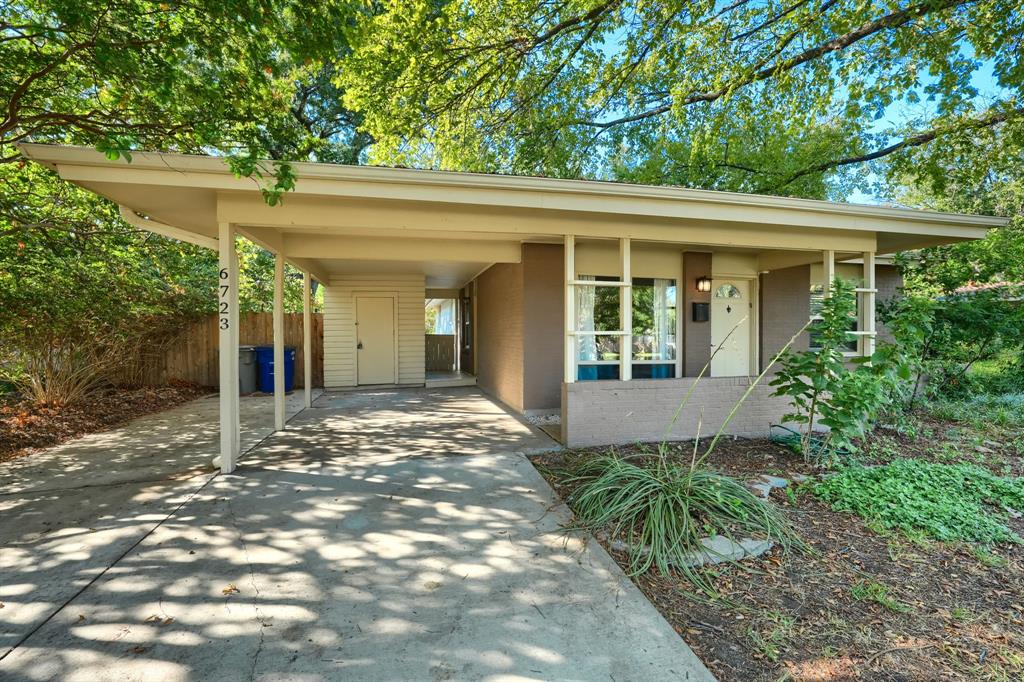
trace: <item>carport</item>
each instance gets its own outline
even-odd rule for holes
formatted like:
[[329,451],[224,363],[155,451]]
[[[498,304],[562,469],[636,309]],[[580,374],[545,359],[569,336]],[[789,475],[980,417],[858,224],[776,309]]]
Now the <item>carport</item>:
[[234,475],[211,474],[207,457],[216,442],[216,398],[208,398],[16,462],[4,475],[0,525],[0,678],[100,682],[117,680],[552,679],[639,679],[665,677],[702,682],[713,679],[676,633],[598,545],[561,528],[571,517],[523,454],[554,446],[550,439],[472,387],[374,390],[313,395],[312,407],[303,409],[301,395],[288,397],[288,430],[268,434],[271,398],[242,398],[243,447],[249,448]]
[[[305,407],[311,407],[311,282],[315,278],[330,299],[325,316],[325,372],[328,387],[373,384],[424,386],[423,302],[429,290],[457,291],[494,263],[518,262],[521,256],[522,223],[481,205],[481,198],[452,197],[420,184],[423,173],[382,168],[297,164],[300,181],[279,206],[269,207],[256,180],[234,177],[221,158],[134,152],[131,161],[112,162],[91,148],[25,144],[19,147],[26,156],[54,169],[65,179],[118,203],[123,218],[138,228],[216,250],[219,255],[218,307],[220,349],[238,347],[238,262],[235,240],[240,235],[275,254],[273,321],[274,371],[274,430],[285,430],[284,327],[284,276],[286,263],[303,272]],[[220,391],[220,452],[216,463],[225,474],[235,470],[240,452],[239,400],[235,391]],[[395,345],[394,353],[375,353],[367,332],[358,329],[358,313],[386,320]],[[222,351],[219,360],[219,386],[238,386],[238,354]],[[481,226],[483,233],[467,237],[466,226]]]

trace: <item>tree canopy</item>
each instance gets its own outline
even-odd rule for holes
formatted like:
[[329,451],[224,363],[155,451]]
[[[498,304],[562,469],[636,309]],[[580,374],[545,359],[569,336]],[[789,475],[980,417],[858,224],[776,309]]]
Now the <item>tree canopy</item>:
[[[930,143],[973,130],[1020,125],[1024,112],[1024,17],[1019,3],[1002,0],[914,0],[867,3],[851,0],[753,0],[639,3],[620,0],[576,0],[554,3],[531,0],[390,0],[378,12],[361,14],[337,80],[345,89],[346,102],[365,116],[365,127],[378,140],[373,155],[381,161],[472,170],[598,177],[805,196],[844,195],[852,173],[862,172],[866,162],[897,154],[906,156]],[[998,97],[981,103],[972,79],[982,68],[992,69]],[[894,101],[916,108],[906,122],[871,128]]]

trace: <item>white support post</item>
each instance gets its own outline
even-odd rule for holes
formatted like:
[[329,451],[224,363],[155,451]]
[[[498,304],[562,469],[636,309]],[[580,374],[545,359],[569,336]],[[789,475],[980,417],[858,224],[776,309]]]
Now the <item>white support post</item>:
[[620,250],[620,258],[621,280],[624,284],[620,290],[620,321],[623,334],[620,339],[620,367],[619,376],[620,380],[627,381],[632,379],[632,308],[631,243],[629,238],[621,238],[619,242]]
[[284,303],[283,299],[284,267],[285,263],[283,254],[277,252],[275,261],[273,316],[274,399],[275,430],[282,431],[285,427],[285,385],[284,362]]
[[831,292],[831,288],[834,282],[835,276],[835,252],[831,250],[825,250],[823,253],[823,294],[825,298],[829,297]]
[[[233,233],[231,239],[232,246],[233,266],[230,272],[229,284],[231,288],[229,294],[229,303],[232,314],[230,326],[233,331],[233,337],[232,346],[235,358],[234,381],[239,390],[236,395],[240,394],[240,373],[238,361],[238,349],[240,345],[240,317],[239,294],[239,277],[240,269],[238,255]],[[241,452],[241,440],[240,399],[236,397],[234,404],[234,411],[235,427],[233,435],[235,460]]]
[[574,383],[576,379],[576,339],[574,335],[575,329],[575,288],[573,282],[576,276],[575,269],[575,239],[573,235],[566,235],[564,239],[564,267],[565,283],[564,292],[565,300],[564,325],[565,329],[564,340],[564,383]]
[[237,260],[235,250],[234,225],[222,221],[218,227],[219,274],[218,279],[219,379],[220,452],[219,459],[220,470],[226,474],[234,470],[237,462],[239,437],[238,430],[239,375],[236,327],[238,323],[237,288]]
[[312,326],[311,303],[311,273],[305,272],[303,276],[303,322],[304,396],[304,403],[306,408],[310,408],[312,404]]
[[866,333],[861,338],[861,350],[863,356],[870,357],[875,352],[876,336],[876,297],[875,252],[863,252],[863,287],[861,303],[861,321],[860,330]]

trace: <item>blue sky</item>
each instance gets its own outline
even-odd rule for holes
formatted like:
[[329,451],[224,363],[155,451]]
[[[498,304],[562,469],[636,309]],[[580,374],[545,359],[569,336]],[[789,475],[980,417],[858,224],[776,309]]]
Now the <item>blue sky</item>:
[[[889,129],[903,125],[908,121],[928,112],[931,103],[922,98],[921,102],[912,105],[902,100],[895,102],[888,107],[883,115],[870,128],[870,132],[881,133]],[[984,106],[996,96],[1008,94],[997,84],[993,71],[994,64],[990,61],[983,62],[972,76],[971,83],[978,93],[977,102],[979,107]],[[883,203],[882,199],[864,191],[868,186],[857,189],[848,195],[846,200],[853,203],[870,204]],[[865,184],[874,180],[876,176],[872,176]]]

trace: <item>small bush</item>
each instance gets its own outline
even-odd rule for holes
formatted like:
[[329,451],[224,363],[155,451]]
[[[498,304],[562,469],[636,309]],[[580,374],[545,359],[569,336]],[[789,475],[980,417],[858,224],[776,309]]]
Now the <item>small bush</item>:
[[582,527],[592,530],[610,529],[613,536],[625,538],[633,548],[648,550],[631,552],[631,571],[639,575],[655,565],[662,574],[668,574],[671,565],[681,571],[693,582],[703,588],[709,588],[695,571],[687,565],[687,553],[702,550],[701,538],[715,535],[763,538],[778,542],[786,550],[800,542],[780,512],[732,478],[706,469],[699,463],[678,463],[663,457],[637,462],[613,453],[582,462],[569,482],[580,483],[572,497],[572,505]]
[[942,541],[970,541],[984,543],[1009,542],[1020,543],[1024,541],[1005,525],[1005,508],[1024,509],[1024,479],[999,477],[979,467],[968,464],[939,464],[910,459],[900,459],[883,466],[871,467],[852,466],[811,487],[813,494],[831,504],[834,510],[852,512],[885,528],[901,530],[910,533],[921,533]]

